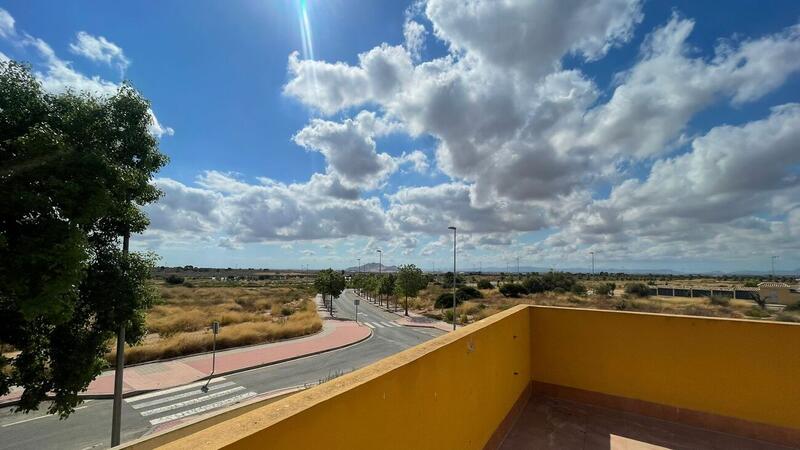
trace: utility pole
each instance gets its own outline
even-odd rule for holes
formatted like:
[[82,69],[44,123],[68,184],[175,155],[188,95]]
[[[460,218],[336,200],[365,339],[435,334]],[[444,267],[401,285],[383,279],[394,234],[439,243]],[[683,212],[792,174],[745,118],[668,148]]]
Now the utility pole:
[[592,262],[592,275],[596,274],[595,273],[595,253],[596,252],[592,251],[589,253],[591,254]]
[[456,330],[456,282],[457,278],[456,259],[456,254],[457,232],[456,227],[452,226],[447,228],[453,230],[453,330]]
[[[114,396],[112,410],[112,429],[111,446],[114,447],[120,444],[121,426],[121,410],[123,385],[124,363],[125,324],[121,323],[117,335],[117,340],[115,364]],[[126,229],[123,239],[123,258],[126,264],[129,252],[130,231]]]
[[771,256],[771,273],[773,278],[775,278],[775,260],[779,257],[777,256]]
[[520,259],[518,255],[516,258],[517,266],[517,278],[519,281],[520,277],[520,262],[519,264]]

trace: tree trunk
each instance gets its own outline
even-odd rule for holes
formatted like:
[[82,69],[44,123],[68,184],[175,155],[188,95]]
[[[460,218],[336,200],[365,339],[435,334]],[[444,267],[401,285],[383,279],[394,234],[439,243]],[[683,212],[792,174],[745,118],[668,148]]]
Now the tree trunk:
[[408,297],[406,294],[405,299],[405,316],[408,316]]

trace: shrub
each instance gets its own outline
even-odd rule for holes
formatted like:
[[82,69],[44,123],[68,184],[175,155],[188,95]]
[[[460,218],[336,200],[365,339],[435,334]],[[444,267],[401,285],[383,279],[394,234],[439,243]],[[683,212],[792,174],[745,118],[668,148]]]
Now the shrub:
[[490,281],[488,280],[482,279],[477,282],[477,288],[480,289],[493,289],[494,287]]
[[598,295],[613,296],[614,291],[615,287],[616,287],[614,283],[604,283],[594,288],[594,293]]
[[184,278],[177,275],[171,274],[173,275],[170,275],[165,278],[165,282],[168,284],[174,285],[183,284],[184,282]]
[[730,304],[730,298],[722,296],[710,296],[709,299],[710,304],[720,306],[729,306]]
[[644,298],[649,296],[649,290],[648,286],[643,283],[630,283],[625,286],[625,292],[633,296],[640,297]]
[[561,294],[565,294],[567,292],[564,288],[560,287],[557,287],[552,290],[553,293],[561,295]]
[[759,307],[755,306],[754,306],[746,311],[745,310],[745,315],[755,318],[763,318],[771,316],[769,312]]
[[744,287],[747,287],[754,288],[758,287],[758,282],[753,280],[748,280],[748,281],[744,283]]
[[483,298],[483,294],[478,290],[470,286],[464,286],[457,289],[456,296],[464,300],[474,299],[479,298]]
[[786,306],[784,309],[784,311],[800,311],[800,301],[798,301],[794,303]]
[[[452,307],[453,303],[453,296],[452,292],[444,292],[438,296],[435,302],[435,308],[447,308]],[[464,302],[464,298],[459,296],[457,292],[456,297],[456,306]]]
[[575,283],[570,290],[573,294],[582,296],[586,294],[586,290],[585,286],[579,283]]
[[537,276],[529,276],[523,281],[523,285],[528,293],[539,293],[545,291],[545,285],[541,277]]
[[800,323],[800,317],[799,317],[795,315],[783,312],[781,312],[777,314],[775,320],[785,322]]
[[499,290],[501,294],[505,297],[518,297],[524,295],[528,293],[524,286],[520,284],[514,283],[508,283],[501,286]]

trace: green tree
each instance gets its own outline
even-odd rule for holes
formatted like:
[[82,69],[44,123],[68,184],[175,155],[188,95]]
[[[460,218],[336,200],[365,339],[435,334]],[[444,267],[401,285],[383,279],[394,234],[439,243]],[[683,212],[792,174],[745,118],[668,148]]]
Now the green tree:
[[[390,303],[390,296],[395,293],[396,276],[392,273],[385,273],[380,276],[379,287],[379,293],[382,296],[386,296],[386,306],[388,310]],[[395,308],[396,306],[396,298],[395,301]]]
[[11,345],[21,353],[12,361],[0,357],[0,395],[8,393],[11,385],[24,388],[18,408],[23,411],[35,410],[50,392],[54,399],[48,411],[66,418],[80,401],[78,396],[101,371],[108,343],[123,326],[127,344],[136,344],[145,333],[143,315],[156,296],[148,281],[153,264],[153,256],[126,252],[119,249],[120,237],[146,230],[148,219],[138,207],[157,200],[161,193],[149,181],[168,159],[158,151],[158,143],[148,131],[152,121],[149,103],[131,86],[125,83],[113,96],[99,97],[86,93],[46,94],[27,66],[9,60],[0,64],[0,255],[0,316],[5,320],[0,330],[0,343]]
[[341,273],[329,268],[318,272],[314,281],[314,287],[317,293],[321,294],[323,297],[323,303],[328,306],[330,313],[333,314],[333,299],[338,297],[346,287],[346,282],[344,277]]
[[400,266],[397,276],[396,285],[397,294],[405,297],[405,315],[408,316],[408,297],[416,297],[420,291],[427,286],[427,279],[424,275],[422,270],[413,264]]

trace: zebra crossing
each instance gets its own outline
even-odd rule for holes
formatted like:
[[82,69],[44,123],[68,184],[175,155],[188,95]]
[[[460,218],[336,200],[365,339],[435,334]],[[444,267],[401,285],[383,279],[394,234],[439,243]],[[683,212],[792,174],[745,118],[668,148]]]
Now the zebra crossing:
[[380,328],[384,328],[401,327],[403,326],[394,322],[386,321],[380,322],[376,321],[372,322],[368,322],[362,321],[361,323],[373,329]]
[[212,378],[208,385],[208,389],[204,392],[201,388],[206,384],[206,380],[187,385],[159,391],[128,398],[125,402],[153,425],[157,425],[174,420],[201,414],[238,403],[258,394],[222,377]]

